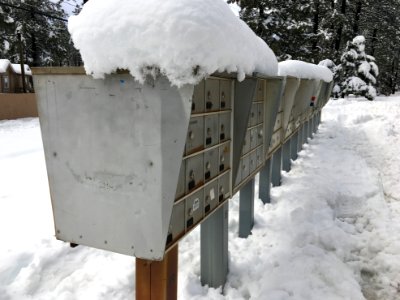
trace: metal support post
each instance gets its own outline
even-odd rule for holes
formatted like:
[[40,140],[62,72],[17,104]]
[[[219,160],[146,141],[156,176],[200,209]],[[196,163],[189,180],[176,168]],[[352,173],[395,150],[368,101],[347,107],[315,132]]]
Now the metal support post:
[[308,122],[308,135],[309,139],[312,139],[313,137],[313,129],[312,131],[313,125],[313,118],[310,118]]
[[253,177],[240,191],[239,219],[239,237],[243,238],[247,238],[251,233],[254,223],[254,210],[255,180]]
[[302,150],[303,142],[303,124],[301,125],[300,126],[298,130],[298,146],[297,150],[299,150],[296,152],[300,152]]
[[271,178],[271,159],[268,159],[265,164],[265,165],[261,170],[259,174],[260,174],[259,181],[259,198],[262,200],[264,204],[269,203],[270,203],[270,198]]
[[298,132],[297,132],[291,137],[290,141],[291,145],[290,148],[291,154],[291,158],[292,160],[296,160],[298,156]]
[[308,133],[309,121],[307,121],[304,123],[303,132],[303,137],[304,139],[303,144],[308,143]]
[[313,118],[313,133],[315,134],[317,131],[317,117],[318,113],[316,113],[315,115],[314,113],[312,120]]
[[173,300],[177,299],[178,264],[178,245],[175,245],[170,251],[166,253],[164,259],[161,261],[153,261],[136,258],[136,299],[145,300]]
[[283,144],[282,149],[282,170],[289,172],[291,168],[291,141],[290,139]]
[[228,271],[228,229],[229,207],[229,203],[227,202],[219,208],[206,220],[201,225],[201,283],[210,287],[217,288],[225,284]]
[[282,153],[282,148],[280,147],[273,155],[272,159],[272,163],[271,178],[272,186],[280,186],[281,184],[281,173]]

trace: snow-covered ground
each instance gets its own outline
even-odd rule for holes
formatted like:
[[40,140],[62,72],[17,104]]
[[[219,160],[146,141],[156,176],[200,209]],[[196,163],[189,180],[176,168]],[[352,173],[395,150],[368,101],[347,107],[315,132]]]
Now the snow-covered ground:
[[[238,196],[230,200],[229,277],[222,296],[219,291],[200,285],[199,229],[193,232],[180,243],[179,272],[179,299],[204,299],[339,300],[350,299],[387,300],[400,299],[400,150],[400,97],[388,97],[371,102],[357,99],[330,101],[323,111],[323,121],[317,134],[303,150],[289,173],[283,173],[283,186],[272,189],[273,204],[263,206],[257,198],[255,208],[255,227],[249,239],[238,239]],[[38,119],[23,119],[14,121],[0,121],[0,299],[133,299],[135,287],[135,273],[134,258],[80,246],[73,249],[53,237],[53,222]]]

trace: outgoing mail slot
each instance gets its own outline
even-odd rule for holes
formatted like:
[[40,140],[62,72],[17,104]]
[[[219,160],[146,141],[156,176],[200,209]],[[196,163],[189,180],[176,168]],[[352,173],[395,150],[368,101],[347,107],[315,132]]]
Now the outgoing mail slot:
[[203,167],[203,154],[200,154],[193,157],[186,159],[185,182],[186,182],[185,186],[185,190],[186,194],[191,191],[200,186],[203,184],[203,178],[204,174]]
[[250,173],[250,160],[249,155],[245,157],[243,157],[241,173],[241,179],[242,181],[248,177]]
[[190,154],[197,151],[202,150],[204,147],[204,118],[202,117],[194,117],[196,118],[191,118],[188,129],[187,137],[186,142],[186,149],[185,151],[186,155]]
[[178,203],[173,206],[172,214],[166,244],[168,245],[175,241],[184,234],[185,230],[185,201],[183,201]]
[[242,156],[243,155],[249,152],[250,150],[251,141],[250,140],[250,130],[247,130],[243,144],[242,152]]
[[257,103],[253,103],[252,106],[249,119],[250,119],[250,127],[257,125],[258,117],[258,105]]
[[210,212],[219,204],[218,187],[218,180],[216,180],[204,187],[204,214],[208,214]]
[[257,108],[257,124],[263,123],[264,117],[264,104],[262,103],[258,103]]
[[218,183],[218,195],[219,203],[223,202],[224,200],[229,198],[230,196],[230,180],[229,173],[226,174],[219,178]]
[[220,109],[223,110],[231,109],[231,81],[229,80],[221,80],[220,83]]
[[205,82],[205,110],[206,112],[215,111],[219,110],[219,104],[220,106],[219,99],[219,80],[217,79],[207,79]]
[[204,155],[204,178],[205,182],[209,181],[210,180],[219,174],[219,164],[218,166],[219,160],[219,150],[217,147],[216,149],[212,149],[205,152]]
[[221,173],[229,169],[230,167],[230,145],[227,143],[219,147],[219,169],[220,173]]
[[279,112],[277,115],[276,120],[273,131],[275,132],[277,130],[281,128],[282,124],[282,114],[283,116],[282,112]]
[[205,91],[205,84],[204,80],[201,80],[194,88],[194,90],[192,100],[192,110],[191,108],[192,114],[200,113],[203,113],[204,111]]
[[185,203],[186,203],[185,207],[186,219],[186,229],[189,229],[199,222],[203,217],[204,213],[203,214],[204,208],[204,193],[203,189],[202,189],[195,193],[191,196],[186,199]]
[[180,198],[185,194],[185,164],[183,161],[181,164],[177,187],[175,199],[179,199]]
[[265,84],[265,80],[261,80],[259,79],[257,83],[257,90],[256,97],[256,101],[262,101],[264,100]]
[[257,147],[258,139],[258,129],[257,127],[250,129],[250,150],[252,150]]
[[257,167],[257,155],[256,151],[254,151],[250,154],[249,159],[249,171],[251,175],[256,169]]
[[231,114],[229,113],[221,113],[223,114],[219,114],[219,141],[222,142],[226,141],[230,139],[230,128]]
[[219,130],[218,132],[219,122],[218,115],[210,115],[205,117],[205,124],[204,131],[205,129],[204,143],[205,147],[210,147],[215,145],[219,143]]

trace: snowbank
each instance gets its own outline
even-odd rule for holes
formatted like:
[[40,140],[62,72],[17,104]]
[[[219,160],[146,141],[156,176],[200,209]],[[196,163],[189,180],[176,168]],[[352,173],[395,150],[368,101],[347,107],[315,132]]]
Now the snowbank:
[[68,26],[75,46],[81,53],[87,73],[99,78],[118,69],[129,69],[131,74],[139,81],[143,81],[146,75],[159,71],[167,76],[173,84],[180,86],[186,83],[196,83],[202,78],[217,71],[237,72],[239,81],[245,78],[245,74],[259,72],[272,76],[277,75],[277,61],[273,52],[261,39],[256,36],[248,26],[235,15],[223,0],[138,0],[134,1],[120,0],[113,1],[105,0],[91,0],[84,7],[79,15],[70,17]]
[[305,62],[296,60],[288,60],[279,63],[279,70],[278,72],[279,76],[290,76],[308,79],[319,79],[328,82],[332,81],[333,77],[332,72],[328,68],[324,66],[320,66]]

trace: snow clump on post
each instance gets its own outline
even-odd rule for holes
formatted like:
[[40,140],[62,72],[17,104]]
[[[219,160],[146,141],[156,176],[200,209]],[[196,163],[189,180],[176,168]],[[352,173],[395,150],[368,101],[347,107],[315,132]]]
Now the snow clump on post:
[[179,86],[189,83],[194,84],[213,72],[237,72],[238,80],[243,80],[246,74],[257,72],[272,76],[277,75],[277,59],[267,44],[254,34],[250,28],[234,14],[226,3],[222,0],[90,0],[83,8],[79,15],[70,17],[68,27],[75,46],[80,51],[87,73],[99,79],[119,69],[128,69],[133,76],[142,83],[148,74],[161,73],[167,76],[172,84]]

